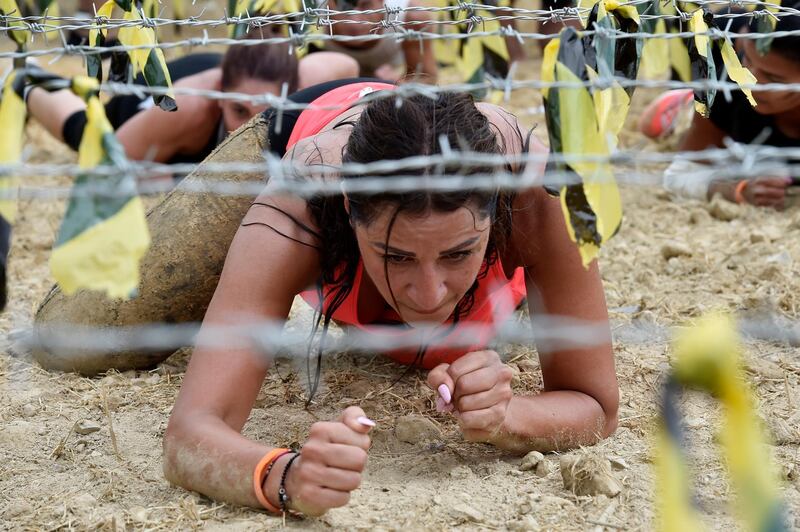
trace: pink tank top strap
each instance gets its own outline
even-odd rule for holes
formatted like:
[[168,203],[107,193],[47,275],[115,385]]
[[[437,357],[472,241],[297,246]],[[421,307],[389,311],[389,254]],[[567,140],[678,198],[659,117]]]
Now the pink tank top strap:
[[332,90],[312,101],[309,108],[304,110],[299,116],[287,143],[287,152],[299,141],[317,134],[326,126],[369,93],[380,90],[393,90],[395,85],[379,82],[361,82],[341,86]]

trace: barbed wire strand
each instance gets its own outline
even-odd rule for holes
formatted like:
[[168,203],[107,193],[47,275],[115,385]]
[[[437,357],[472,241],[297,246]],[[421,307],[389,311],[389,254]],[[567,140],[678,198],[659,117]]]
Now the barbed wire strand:
[[[133,351],[166,351],[189,347],[226,349],[249,348],[267,356],[304,357],[308,355],[309,331],[300,321],[271,320],[242,315],[235,325],[204,325],[196,322],[178,323],[157,323],[121,326],[92,326],[76,323],[61,323],[33,324],[13,330],[8,339],[16,353],[26,353],[38,350],[61,353],[68,357],[70,353],[119,353]],[[666,326],[647,319],[615,320],[608,324],[555,315],[538,315],[530,320],[509,319],[497,326],[460,322],[456,334],[446,337],[448,347],[468,348],[490,335],[493,345],[510,344],[546,346],[545,350],[582,349],[605,345],[610,341],[617,345],[636,345],[665,343],[672,337],[676,326]],[[413,328],[385,325],[363,330],[352,328],[336,331],[326,341],[327,352],[358,351],[370,355],[418,347],[428,339],[442,336],[442,326],[422,325]],[[792,346],[800,345],[800,321],[794,321],[774,313],[763,313],[759,316],[747,316],[737,320],[739,330],[746,338],[776,342]],[[621,313],[629,313],[630,309],[622,308]]]
[[[437,40],[448,41],[456,41],[497,36],[537,41],[553,39],[555,35],[531,32],[520,32],[509,26],[501,26],[499,30],[464,33],[448,33],[444,34],[400,28],[396,32],[355,36],[318,33],[295,34],[287,37],[269,37],[261,39],[237,39],[222,37],[213,38],[206,36],[189,38],[177,41],[160,42],[152,44],[128,45],[118,44],[110,46],[96,47],[85,45],[71,45],[64,43],[60,46],[37,50],[0,52],[0,58],[18,59],[54,55],[75,55],[79,56],[102,55],[109,53],[159,49],[168,50],[187,47],[192,48],[204,46],[257,46],[261,44],[286,44],[299,48],[310,43],[331,41],[343,43],[352,42],[364,43],[391,40],[398,42],[413,41],[421,42]],[[717,38],[724,37],[729,39],[756,40],[796,36],[800,36],[800,30],[789,30],[760,33],[735,33],[712,28],[704,32],[690,32],[660,33],[634,32],[628,33],[611,29],[602,28],[594,30],[586,30],[581,33],[586,36],[599,35],[610,40],[645,39],[662,39],[666,40],[691,38],[699,35]]]
[[[0,15],[0,21],[4,21],[8,27],[0,28],[0,32],[26,30],[32,33],[47,33],[63,30],[85,30],[96,29],[113,30],[132,27],[157,28],[168,26],[203,28],[210,29],[242,24],[252,27],[295,24],[302,18],[315,20],[314,25],[330,27],[339,24],[371,25],[378,29],[392,28],[419,24],[402,20],[399,16],[406,13],[468,13],[472,15],[462,19],[430,20],[425,24],[446,25],[479,24],[483,22],[512,20],[560,22],[585,18],[592,8],[572,6],[555,9],[530,9],[510,6],[506,7],[459,1],[458,5],[387,7],[369,10],[333,10],[325,7],[307,8],[303,11],[262,15],[244,15],[202,19],[202,14],[182,19],[143,16],[136,20],[116,19],[109,17],[80,17],[39,15],[23,16],[12,14]],[[748,18],[767,16],[779,19],[784,16],[793,16],[800,13],[795,7],[752,1],[699,0],[690,3],[699,7],[685,11],[689,15],[704,7],[719,7],[724,6],[740,8],[750,6],[760,8],[744,12],[714,13],[719,19]],[[639,13],[640,20],[686,20],[687,15],[665,13],[651,14]],[[383,19],[379,21],[331,18],[331,16],[359,16],[384,15]],[[650,4],[650,0],[637,0],[620,3],[621,7]],[[504,13],[495,17],[475,16],[475,12]]]
[[[511,155],[464,152],[453,152],[366,163],[348,163],[335,167],[325,166],[325,172],[364,177],[348,180],[346,187],[352,193],[399,192],[413,190],[454,191],[466,189],[523,189],[539,186],[559,187],[580,182],[573,172],[549,170],[543,173],[509,172],[502,168],[508,164],[519,166],[587,162],[615,165],[616,182],[644,186],[659,184],[661,173],[656,170],[645,172],[636,168],[651,165],[662,165],[678,160],[705,164],[687,172],[688,178],[712,175],[715,180],[731,180],[763,175],[782,175],[788,177],[800,177],[800,147],[781,147],[749,145],[730,142],[728,147],[666,153],[626,150],[607,155],[527,153]],[[255,196],[267,190],[273,194],[288,193],[303,197],[319,194],[341,194],[341,181],[318,179],[320,168],[279,159],[275,154],[264,153],[264,162],[203,162],[199,170],[203,175],[228,174],[264,175],[264,180],[234,181],[208,177],[201,180],[185,180],[177,186],[180,193],[211,194],[226,196]],[[176,188],[172,181],[163,179],[153,180],[148,178],[187,174],[198,169],[198,165],[185,163],[175,164],[129,161],[125,167],[103,165],[87,170],[75,164],[31,164],[0,165],[0,176],[64,176],[75,177],[89,173],[98,176],[112,176],[124,172],[139,178],[138,193],[142,195],[162,194]],[[70,187],[55,185],[24,185],[16,189],[0,189],[0,199],[57,199],[88,196],[127,197],[128,191],[115,190],[101,181],[73,191]],[[495,167],[495,171],[463,175],[457,171],[450,173],[433,173],[423,177],[409,172],[420,168],[443,167],[457,165],[462,171],[476,167]],[[369,176],[393,172],[391,179]],[[619,171],[619,167],[627,168],[633,166],[633,171]]]

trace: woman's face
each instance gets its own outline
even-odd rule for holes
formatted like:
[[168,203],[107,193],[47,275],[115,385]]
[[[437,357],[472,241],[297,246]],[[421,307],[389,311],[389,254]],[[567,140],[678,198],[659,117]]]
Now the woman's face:
[[[233,132],[252,118],[253,116],[266,110],[267,105],[255,105],[249,102],[243,101],[220,100],[220,105],[222,112],[222,118],[227,132]],[[244,79],[231,88],[226,90],[226,92],[240,93],[257,96],[267,94],[279,95],[281,87],[278,83],[252,79]]]
[[[773,51],[762,57],[757,51],[753,40],[746,40],[743,46],[745,55],[743,63],[752,73],[756,78],[759,84],[766,83],[800,83],[800,63],[784,57]],[[754,90],[753,95],[757,103],[755,110],[759,113],[765,115],[776,115],[800,109],[800,93],[787,91],[760,91]]]
[[[420,215],[398,214],[386,248],[386,237],[394,207],[388,207],[368,225],[356,223],[354,228],[365,270],[381,295],[406,323],[444,323],[453,312],[457,304],[473,284],[481,267],[487,248],[491,224],[490,218],[465,207],[448,213],[432,212]],[[384,259],[388,266],[388,281],[385,274]]]

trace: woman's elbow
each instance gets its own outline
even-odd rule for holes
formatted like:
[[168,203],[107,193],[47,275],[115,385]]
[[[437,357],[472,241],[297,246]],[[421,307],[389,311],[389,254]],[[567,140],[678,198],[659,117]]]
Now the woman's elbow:
[[600,404],[603,411],[602,428],[600,432],[601,439],[607,438],[613,435],[617,429],[619,424],[619,396],[618,392],[613,394],[613,397],[609,398],[605,401],[599,401]]
[[186,482],[183,473],[181,457],[188,446],[192,437],[188,428],[193,425],[173,413],[170,419],[162,441],[163,459],[163,471],[165,479],[171,484],[186,487]]
[[619,423],[618,413],[616,411],[612,414],[605,414],[604,426],[601,433],[602,439],[608,438],[613,435],[616,431],[618,427]]
[[180,429],[176,428],[176,424],[171,417],[162,442],[163,460],[163,473],[166,480],[172,484],[176,485],[180,485],[180,477],[177,457],[182,446],[182,439],[180,435]]

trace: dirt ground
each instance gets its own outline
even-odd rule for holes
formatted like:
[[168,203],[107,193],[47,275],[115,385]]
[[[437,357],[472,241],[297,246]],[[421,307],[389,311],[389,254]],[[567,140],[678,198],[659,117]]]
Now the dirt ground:
[[[346,406],[358,404],[378,423],[364,483],[346,508],[333,510],[320,519],[286,520],[285,527],[306,529],[435,530],[449,529],[644,530],[653,528],[656,509],[651,442],[660,383],[668,367],[669,345],[657,326],[672,326],[716,307],[738,312],[769,309],[796,320],[800,295],[800,207],[779,212],[729,205],[727,209],[672,199],[656,186],[623,186],[625,220],[621,231],[602,253],[601,264],[608,303],[616,327],[637,323],[639,334],[620,331],[614,344],[621,390],[620,426],[615,435],[598,445],[568,454],[623,459],[625,467],[612,473],[623,485],[619,496],[576,496],[564,487],[557,454],[545,455],[546,465],[536,471],[520,471],[520,457],[504,454],[489,446],[463,442],[451,417],[434,412],[432,394],[424,384],[424,373],[413,373],[391,387],[403,369],[378,357],[336,356],[326,360],[322,390],[310,410],[304,410],[305,379],[285,361],[265,382],[245,431],[249,437],[278,444],[301,442],[313,421],[334,417]],[[281,520],[256,511],[221,504],[167,484],[161,472],[161,440],[189,355],[181,352],[150,372],[113,373],[93,379],[44,372],[31,361],[3,351],[0,370],[0,529],[49,530],[72,529],[175,529],[198,528],[237,530],[283,527]],[[746,344],[747,376],[755,391],[759,412],[772,430],[771,453],[793,527],[800,527],[800,413],[800,353],[795,347],[750,339]],[[21,201],[9,266],[10,303],[0,320],[3,342],[12,331],[28,326],[39,302],[53,283],[46,263],[65,207],[62,201]],[[711,529],[737,529],[729,507],[733,496],[714,437],[719,425],[719,406],[701,394],[690,394],[683,399],[697,499]],[[542,383],[534,348],[526,346],[501,346],[517,373],[516,392],[535,393]],[[32,122],[28,126],[27,156],[33,162],[71,162],[76,157]],[[540,97],[532,91],[519,91],[509,105],[527,126],[543,122]],[[417,443],[402,442],[401,427],[419,428],[426,423],[409,415],[428,420],[430,435]],[[660,149],[634,133],[632,125],[622,138],[623,146],[645,150]],[[80,63],[66,59],[53,66],[63,73],[80,72]],[[630,122],[654,93],[638,92]],[[537,76],[538,62],[534,58],[520,69],[520,77]],[[77,422],[89,422],[99,430],[81,436],[74,428]],[[33,178],[32,184],[68,184],[68,179]],[[665,249],[677,242],[686,249],[666,260]],[[545,137],[543,124],[536,133]]]

